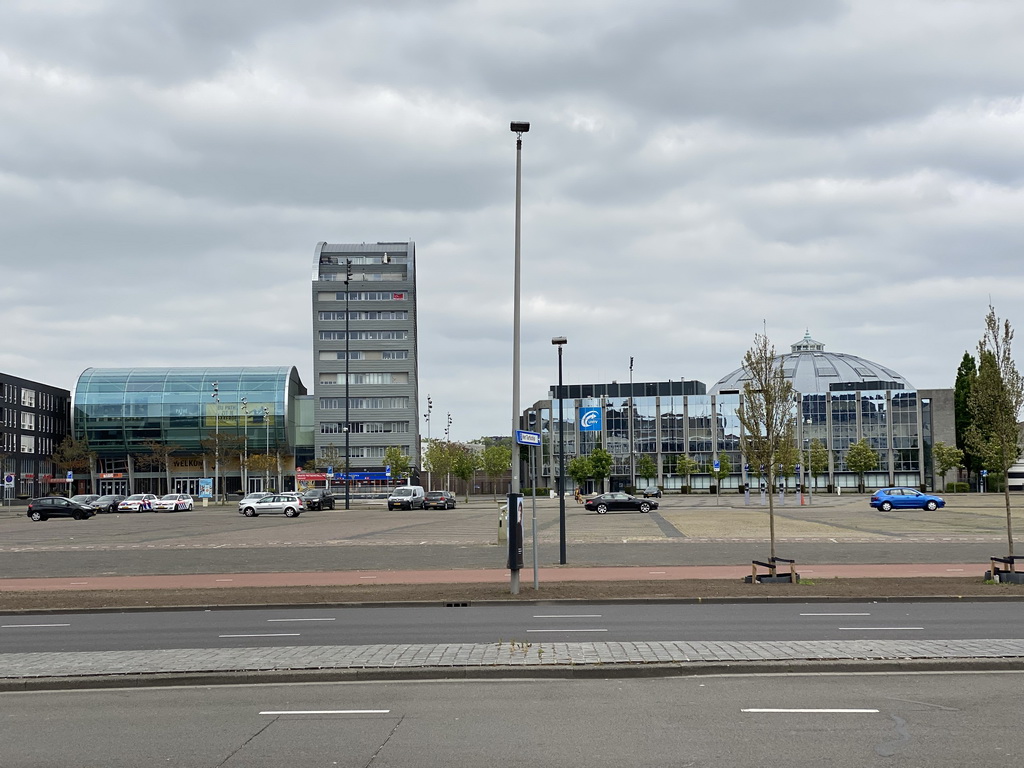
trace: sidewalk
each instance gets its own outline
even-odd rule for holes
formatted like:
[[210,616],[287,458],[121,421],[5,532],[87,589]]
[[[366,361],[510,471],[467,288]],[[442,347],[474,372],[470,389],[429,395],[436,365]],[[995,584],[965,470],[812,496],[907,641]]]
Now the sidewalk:
[[[457,570],[373,570],[314,572],[159,575],[0,579],[0,591],[20,591],[174,589],[292,586],[344,586],[374,584],[440,584],[509,582],[509,571],[502,569],[461,569]],[[563,582],[636,581],[670,581],[694,579],[740,580],[752,572],[749,566],[690,566],[542,567],[538,569],[539,580],[544,583]],[[986,564],[970,563],[936,564],[847,564],[829,565],[815,564],[797,565],[802,578],[818,579],[847,578],[896,578],[981,576]],[[532,566],[526,566],[520,572],[521,582],[532,582],[533,574]]]

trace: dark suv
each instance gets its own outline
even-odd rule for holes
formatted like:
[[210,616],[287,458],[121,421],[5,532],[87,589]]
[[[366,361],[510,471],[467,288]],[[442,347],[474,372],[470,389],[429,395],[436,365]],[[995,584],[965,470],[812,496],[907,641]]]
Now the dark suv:
[[334,497],[328,489],[317,489],[310,489],[304,492],[301,497],[308,510],[335,509],[335,504]]
[[29,500],[27,511],[27,516],[34,521],[46,521],[49,517],[64,516],[71,517],[76,520],[84,520],[93,516],[95,512],[92,508],[65,497],[43,497]]

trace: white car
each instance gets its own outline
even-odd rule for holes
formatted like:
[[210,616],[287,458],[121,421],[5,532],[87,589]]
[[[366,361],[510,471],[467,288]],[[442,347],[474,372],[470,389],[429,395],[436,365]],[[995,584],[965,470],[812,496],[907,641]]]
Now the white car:
[[179,494],[174,493],[165,495],[152,503],[153,511],[192,511],[194,507],[194,501],[190,494]]
[[255,517],[261,514],[283,513],[286,517],[296,517],[306,510],[302,498],[294,494],[284,493],[280,494],[268,494],[258,499],[239,504],[239,513],[249,517]]
[[269,492],[263,491],[249,493],[239,500],[238,505],[239,512],[242,513],[243,507],[249,503],[256,501],[266,496],[273,495]]
[[118,505],[118,511],[126,512],[131,511],[135,512],[142,511],[149,511],[153,509],[153,505],[159,498],[153,494],[134,494],[121,501]]

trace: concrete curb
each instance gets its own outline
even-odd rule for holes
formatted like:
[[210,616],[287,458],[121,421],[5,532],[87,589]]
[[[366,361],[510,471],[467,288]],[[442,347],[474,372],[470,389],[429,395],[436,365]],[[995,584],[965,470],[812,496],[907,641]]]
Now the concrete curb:
[[96,690],[130,688],[238,685],[268,685],[339,682],[456,681],[460,680],[589,679],[697,677],[715,675],[913,673],[1024,671],[1024,658],[882,659],[681,662],[642,664],[591,664],[544,666],[503,666],[379,668],[306,670],[252,670],[174,673],[165,673],[0,679],[0,692],[37,692],[63,690]]

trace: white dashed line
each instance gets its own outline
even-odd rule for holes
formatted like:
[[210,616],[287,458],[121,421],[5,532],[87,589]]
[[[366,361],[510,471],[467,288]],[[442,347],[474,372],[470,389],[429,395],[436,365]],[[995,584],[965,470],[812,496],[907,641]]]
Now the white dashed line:
[[607,632],[607,629],[528,629],[527,633],[546,633],[569,632]]
[[52,627],[66,627],[71,625],[68,623],[56,623],[52,624],[24,624],[4,625],[0,625],[0,628],[29,628]]
[[335,621],[337,618],[332,617],[330,618],[287,618],[267,619],[268,622],[302,622]]
[[277,634],[267,633],[265,634],[237,634],[219,635],[218,638],[239,638],[262,637],[296,637],[301,635],[298,633],[279,633]]
[[837,629],[841,631],[900,631],[921,630],[925,629],[922,627],[838,627]]
[[749,708],[747,709],[742,709],[741,712],[752,713],[811,713],[868,714],[872,714],[880,712],[876,709],[846,709],[830,708],[812,709],[790,708]]
[[583,614],[573,615],[567,614],[565,615],[534,615],[533,618],[538,619],[552,619],[575,618],[599,618],[603,616],[600,614]]
[[260,715],[276,716],[285,715],[318,715],[341,714],[388,714],[391,710],[311,710],[307,711],[297,710],[295,711],[260,711]]
[[870,613],[802,613],[798,616],[829,616],[833,617],[852,616],[870,616]]

